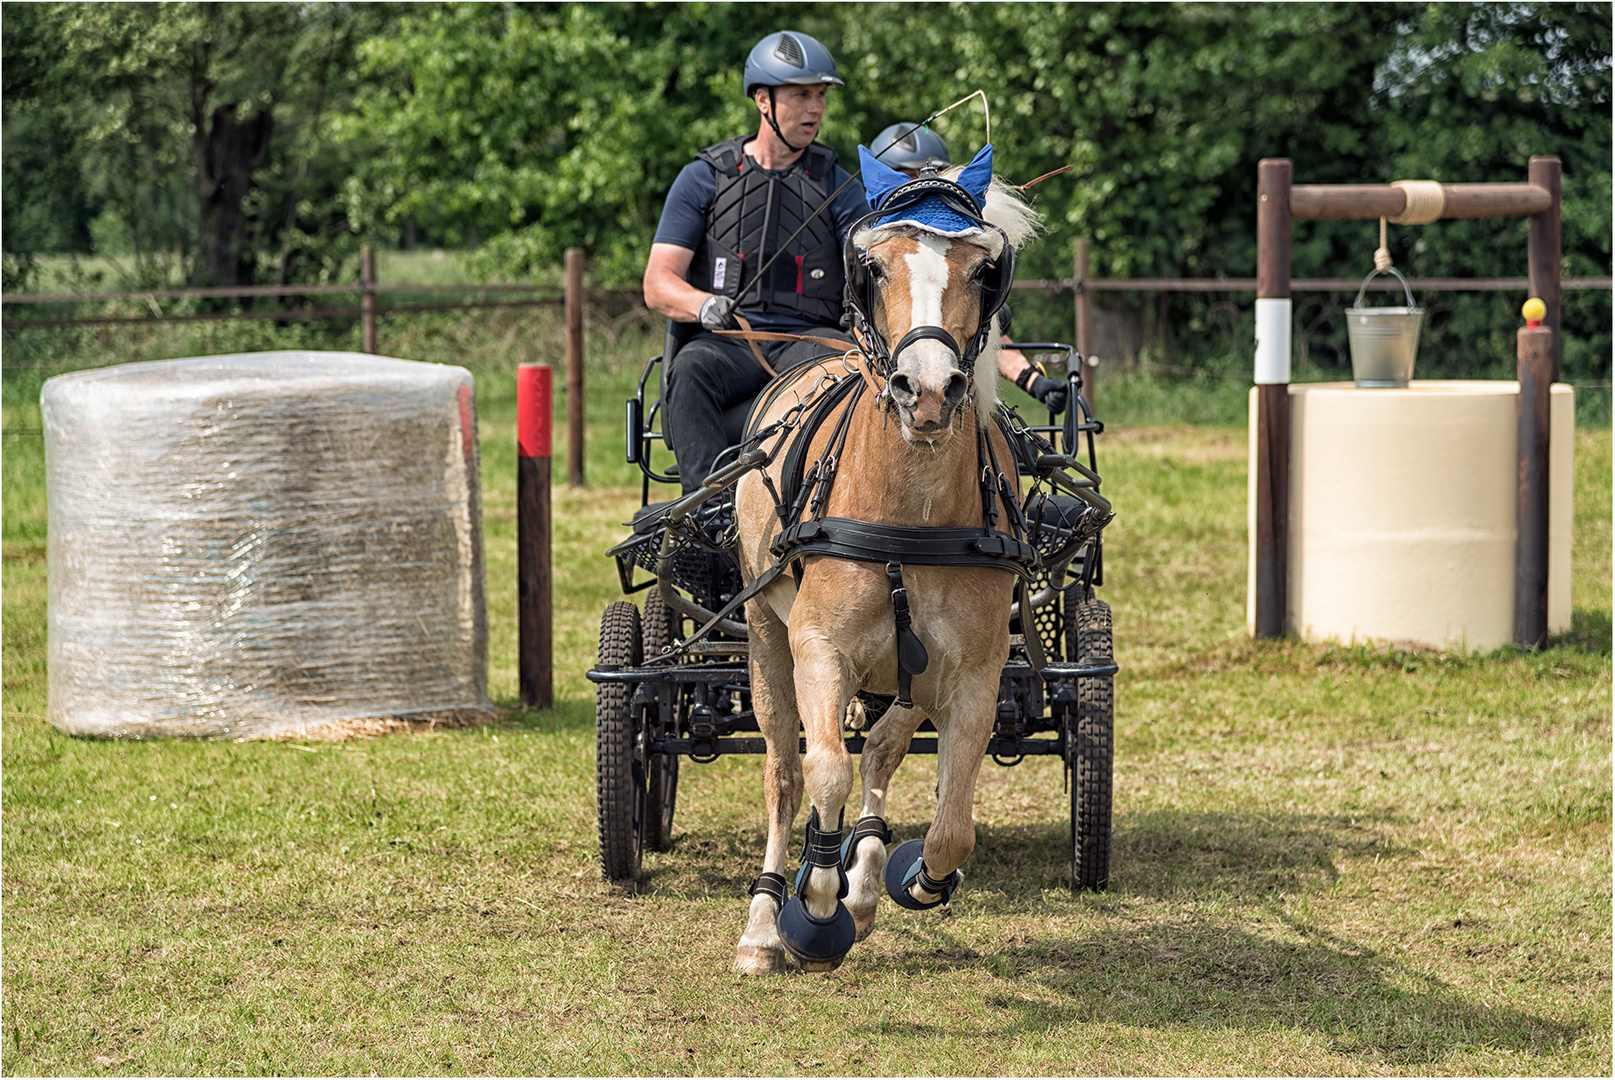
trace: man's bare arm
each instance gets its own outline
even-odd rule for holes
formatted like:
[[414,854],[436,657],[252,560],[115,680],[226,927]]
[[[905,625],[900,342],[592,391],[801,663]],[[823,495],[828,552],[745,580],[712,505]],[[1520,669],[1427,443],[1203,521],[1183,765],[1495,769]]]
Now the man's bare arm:
[[646,305],[654,311],[680,322],[699,322],[700,307],[712,295],[692,286],[684,279],[694,256],[693,250],[672,244],[654,243],[652,247],[643,279],[643,292]]

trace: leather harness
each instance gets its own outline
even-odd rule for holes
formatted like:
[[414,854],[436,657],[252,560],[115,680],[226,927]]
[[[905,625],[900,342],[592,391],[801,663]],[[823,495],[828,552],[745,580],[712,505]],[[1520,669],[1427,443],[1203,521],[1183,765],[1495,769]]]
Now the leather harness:
[[[844,375],[806,404],[804,413],[786,434],[779,489],[769,486],[782,527],[769,548],[777,567],[788,566],[800,585],[806,556],[820,555],[886,565],[893,603],[898,655],[898,706],[913,707],[910,693],[913,675],[925,672],[930,658],[912,626],[902,574],[902,565],[975,566],[1010,570],[1018,575],[1023,605],[1026,585],[1042,565],[1035,547],[1027,541],[1027,528],[1009,478],[1002,472],[987,432],[978,427],[978,454],[983,523],[981,527],[898,525],[827,516],[825,512],[853,415],[868,384],[862,373]],[[759,401],[747,423],[749,436],[767,438],[755,426],[784,388],[777,385]],[[824,451],[809,465],[808,458],[817,435],[834,416],[834,425]],[[998,529],[1000,496],[1005,504],[1011,532]]]
[[[929,655],[912,628],[902,565],[991,567],[1015,572],[1026,649],[1035,669],[1045,666],[1041,643],[1032,624],[1027,585],[1041,569],[1040,555],[1032,544],[1011,477],[1002,471],[988,433],[978,421],[977,435],[982,521],[981,527],[894,525],[825,515],[851,421],[867,390],[873,390],[877,407],[890,407],[890,397],[879,383],[889,378],[903,349],[927,337],[944,342],[972,370],[1013,276],[1014,250],[1006,241],[992,268],[996,281],[984,293],[979,330],[963,348],[940,326],[917,326],[890,349],[870,320],[871,288],[851,239],[857,225],[848,233],[843,262],[850,273],[847,294],[857,340],[856,370],[812,389],[809,399],[767,425],[759,424],[795,379],[777,378],[750,412],[738,468],[764,467],[762,479],[775,503],[781,529],[769,548],[776,560],[687,641],[693,641],[773,581],[788,566],[800,585],[805,557],[818,555],[886,565],[893,604],[898,666],[898,705],[912,709],[911,677],[927,670]],[[988,228],[971,195],[950,182],[928,176],[898,189],[858,225],[927,197],[938,197]],[[836,418],[824,451],[809,465],[811,445],[832,416]],[[778,489],[765,471],[783,447]],[[797,336],[742,332],[721,332],[753,340]],[[1000,498],[1006,509],[1009,531],[998,529]],[[780,440],[766,453],[760,445],[777,434]],[[805,338],[840,350],[843,342]],[[975,408],[973,391],[958,408]]]

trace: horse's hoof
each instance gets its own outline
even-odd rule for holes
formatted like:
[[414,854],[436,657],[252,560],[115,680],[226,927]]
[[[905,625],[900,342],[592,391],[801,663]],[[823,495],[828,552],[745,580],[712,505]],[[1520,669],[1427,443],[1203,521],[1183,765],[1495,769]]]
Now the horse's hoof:
[[735,966],[738,973],[743,975],[760,976],[784,974],[790,969],[784,951],[778,948],[770,948],[750,946],[740,946],[737,950]]
[[838,958],[832,961],[808,962],[810,961],[799,962],[800,969],[806,973],[826,973],[834,971],[841,966],[842,958]]
[[919,878],[923,870],[923,839],[913,839],[903,843],[891,851],[884,872],[884,880],[888,894],[899,906],[912,910],[928,910],[947,903],[961,878],[957,871],[949,876],[938,899],[928,902],[922,902],[911,895],[910,888]]
[[835,913],[826,919],[813,918],[799,897],[793,896],[779,912],[777,926],[783,946],[804,970],[833,970],[856,941],[857,932],[853,917],[844,904],[838,902]]

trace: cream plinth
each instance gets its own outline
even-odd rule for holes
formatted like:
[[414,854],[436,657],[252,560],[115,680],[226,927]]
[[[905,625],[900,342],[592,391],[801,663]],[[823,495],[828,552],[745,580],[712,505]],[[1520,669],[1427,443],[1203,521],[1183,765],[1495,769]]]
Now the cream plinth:
[[[1349,383],[1291,385],[1291,455],[1287,631],[1310,641],[1388,641],[1489,650],[1513,640],[1516,524],[1517,381],[1413,381],[1405,388],[1359,388]],[[1574,412],[1572,387],[1556,383],[1551,394],[1548,626],[1551,633],[1569,630]],[[1248,564],[1247,625],[1254,632],[1254,545]],[[1251,389],[1250,476],[1256,472],[1256,388]],[[1249,485],[1248,532],[1255,533],[1255,488]]]

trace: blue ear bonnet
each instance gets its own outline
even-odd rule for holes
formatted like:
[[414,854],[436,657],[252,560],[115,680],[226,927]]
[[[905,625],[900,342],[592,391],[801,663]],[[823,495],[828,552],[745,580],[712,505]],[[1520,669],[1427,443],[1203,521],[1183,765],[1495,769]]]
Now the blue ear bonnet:
[[[898,223],[909,224],[940,235],[954,237],[980,232],[982,222],[979,216],[983,209],[992,174],[992,147],[989,143],[981,149],[953,182],[975,202],[976,218],[968,217],[939,196],[929,196],[877,219],[876,227]],[[879,208],[899,187],[916,182],[877,159],[866,147],[859,145],[862,182],[870,205]]]

